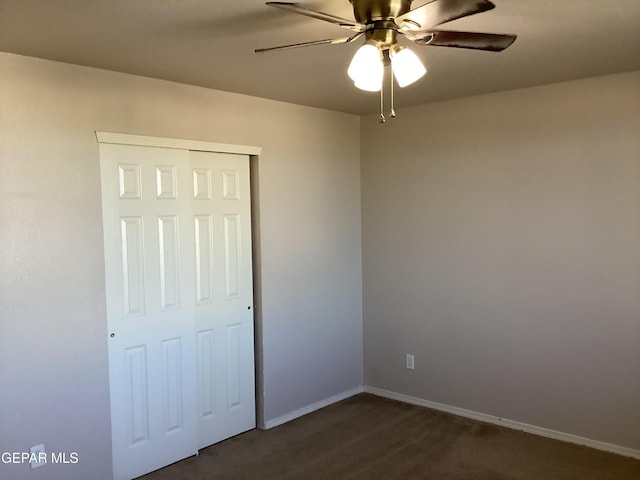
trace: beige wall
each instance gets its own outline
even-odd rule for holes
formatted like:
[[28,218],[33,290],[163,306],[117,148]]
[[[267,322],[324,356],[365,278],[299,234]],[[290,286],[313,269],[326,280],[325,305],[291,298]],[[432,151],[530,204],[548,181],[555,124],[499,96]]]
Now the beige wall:
[[[363,227],[365,385],[640,450],[640,71],[402,109],[396,119],[380,127],[374,115],[362,119],[361,156]],[[403,368],[406,352],[415,354],[415,372]]]
[[98,147],[94,130],[258,146],[264,147],[257,174],[259,190],[262,300],[262,363],[259,378],[264,381],[263,411],[266,422],[362,385],[362,366],[359,147],[359,117],[144,78],[0,53],[0,451],[22,451],[42,442],[49,451],[79,452],[79,464],[66,467],[49,465],[31,472],[28,465],[16,467],[0,465],[1,478],[93,479],[111,479],[111,460],[106,325]]

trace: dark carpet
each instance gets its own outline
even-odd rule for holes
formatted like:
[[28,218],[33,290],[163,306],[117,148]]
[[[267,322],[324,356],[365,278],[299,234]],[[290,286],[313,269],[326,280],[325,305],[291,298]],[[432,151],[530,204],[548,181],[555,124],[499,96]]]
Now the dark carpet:
[[142,477],[146,480],[267,480],[273,479],[296,480],[334,479],[338,480],[415,479],[444,480],[640,480],[640,460],[634,459],[541,437],[367,394],[360,394],[270,430],[253,430],[202,450],[199,456],[192,457]]

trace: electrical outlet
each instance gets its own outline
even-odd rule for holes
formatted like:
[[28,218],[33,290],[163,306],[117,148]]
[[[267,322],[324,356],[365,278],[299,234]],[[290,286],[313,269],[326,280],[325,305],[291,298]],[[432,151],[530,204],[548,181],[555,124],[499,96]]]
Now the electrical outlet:
[[415,366],[414,355],[412,354],[406,354],[406,369],[413,370],[414,370]]
[[30,448],[30,465],[31,469],[39,468],[46,464],[46,457],[45,448],[43,444],[34,446]]

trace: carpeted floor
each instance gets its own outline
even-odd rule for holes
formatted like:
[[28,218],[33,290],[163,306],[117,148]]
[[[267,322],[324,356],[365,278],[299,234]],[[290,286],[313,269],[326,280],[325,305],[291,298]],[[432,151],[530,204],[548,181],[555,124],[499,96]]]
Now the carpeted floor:
[[202,450],[200,454],[140,478],[147,480],[262,480],[279,479],[288,480],[383,480],[397,479],[464,480],[640,480],[640,461],[443,413],[366,394],[361,394],[267,431],[253,430]]

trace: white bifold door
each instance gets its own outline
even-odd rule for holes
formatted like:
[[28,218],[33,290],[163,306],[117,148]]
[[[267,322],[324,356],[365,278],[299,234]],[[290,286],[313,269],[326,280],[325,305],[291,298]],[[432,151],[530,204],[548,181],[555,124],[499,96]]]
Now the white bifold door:
[[113,459],[115,479],[131,479],[197,453],[199,449],[255,427],[254,354],[249,159],[247,155],[226,154],[178,149],[101,143],[100,148],[104,231]]

